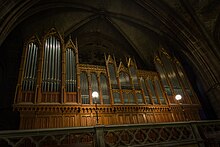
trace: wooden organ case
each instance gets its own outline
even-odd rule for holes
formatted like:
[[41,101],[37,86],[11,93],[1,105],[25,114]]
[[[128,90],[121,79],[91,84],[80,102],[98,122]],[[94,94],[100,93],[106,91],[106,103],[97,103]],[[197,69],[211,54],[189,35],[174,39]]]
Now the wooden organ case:
[[[78,47],[70,38],[66,44],[62,37],[55,29],[51,29],[48,33],[44,35],[41,41],[35,36],[31,38],[25,43],[21,60],[21,65],[19,71],[18,83],[16,89],[14,103],[14,109],[20,112],[20,129],[53,128],[80,126],[92,126],[97,124],[97,118],[99,123],[104,125],[165,122],[196,120],[200,120],[199,112],[200,108],[200,104],[187,78],[181,65],[177,59],[173,58],[162,48],[155,57],[154,61],[157,71],[152,71],[138,70],[135,61],[128,57],[125,65],[122,61],[117,65],[115,59],[110,55],[105,56],[106,66],[101,66],[84,64],[80,64],[78,58]],[[93,90],[99,93],[98,101],[95,101],[92,95]],[[176,94],[181,94],[183,98],[179,102],[174,98]]]

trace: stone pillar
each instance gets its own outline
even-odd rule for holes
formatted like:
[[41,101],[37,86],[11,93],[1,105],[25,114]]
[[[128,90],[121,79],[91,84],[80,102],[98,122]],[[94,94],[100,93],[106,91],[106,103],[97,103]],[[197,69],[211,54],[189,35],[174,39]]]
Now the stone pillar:
[[96,140],[96,146],[99,147],[105,147],[104,134],[104,125],[99,125],[95,126]]

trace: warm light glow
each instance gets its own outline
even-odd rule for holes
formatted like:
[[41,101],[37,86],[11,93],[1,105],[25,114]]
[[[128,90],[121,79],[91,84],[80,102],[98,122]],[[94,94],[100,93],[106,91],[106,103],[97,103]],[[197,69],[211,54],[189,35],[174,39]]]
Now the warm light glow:
[[94,91],[92,94],[93,99],[94,98],[98,98],[99,95],[98,92]]
[[182,98],[183,97],[179,94],[178,93],[175,97],[176,100],[181,100]]

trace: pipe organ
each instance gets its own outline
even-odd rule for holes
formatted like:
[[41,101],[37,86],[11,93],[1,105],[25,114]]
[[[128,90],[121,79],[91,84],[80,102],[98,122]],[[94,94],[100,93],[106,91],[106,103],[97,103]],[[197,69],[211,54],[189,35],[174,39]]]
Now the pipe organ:
[[[98,118],[100,124],[108,125],[113,124],[151,123],[158,122],[168,122],[192,120],[200,120],[199,111],[201,107],[197,97],[191,86],[179,61],[168,54],[165,49],[160,49],[155,57],[154,62],[157,71],[138,70],[136,65],[135,60],[131,58],[126,58],[126,63],[120,62],[116,65],[116,59],[110,55],[105,55],[105,65],[91,65],[79,63],[78,54],[78,48],[77,43],[73,43],[71,37],[66,43],[62,37],[55,29],[51,29],[48,33],[44,35],[41,41],[36,36],[29,39],[24,46],[19,73],[18,82],[16,89],[14,101],[14,109],[20,112],[20,129],[49,128],[80,126],[87,126],[96,125],[96,118]],[[99,95],[97,102],[92,96],[92,91],[97,91]],[[179,103],[174,97],[177,94],[181,94],[183,98]]]

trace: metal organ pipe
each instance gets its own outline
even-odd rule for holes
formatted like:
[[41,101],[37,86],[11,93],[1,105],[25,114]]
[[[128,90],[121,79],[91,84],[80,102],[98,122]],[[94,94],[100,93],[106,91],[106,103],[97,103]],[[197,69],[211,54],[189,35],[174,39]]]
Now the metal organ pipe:
[[60,83],[60,72],[61,66],[60,68],[61,62],[60,53],[60,42],[54,37],[52,36],[46,40],[45,45],[45,52],[43,74],[43,91],[49,91],[53,92],[55,91],[59,91]]
[[66,51],[66,89],[68,92],[68,48]]
[[55,61],[57,60],[56,55],[56,53],[55,53],[57,49],[56,43],[56,39],[54,39],[53,47],[54,45],[53,57],[54,61],[53,59],[53,71],[52,69],[53,73],[52,71],[53,83],[53,89],[52,87],[53,91],[57,91],[55,86],[56,80],[55,73],[56,73],[55,69],[56,65]]
[[70,60],[70,64],[71,62],[70,67],[70,91],[73,92],[73,71],[74,73],[73,69],[73,65],[74,67],[73,62],[73,52],[70,48],[69,52],[70,56],[69,54]]
[[58,60],[56,67],[57,65],[57,72],[56,70],[57,74],[57,92],[60,88],[60,82],[61,76],[60,78],[61,73],[60,75],[61,69],[60,65],[61,67],[61,57],[60,59],[61,55],[61,51],[59,50],[61,50],[60,46],[60,42],[57,41],[57,62]]
[[44,75],[45,75],[44,80],[44,91],[47,91],[47,80],[46,82],[47,78],[48,64],[48,59],[49,55],[48,57],[49,52],[48,54],[49,50],[49,42],[47,38],[45,46],[45,51],[44,62],[45,66]]
[[53,91],[57,91],[55,86],[56,80],[55,73],[57,72],[55,71],[56,63],[55,62],[57,59],[55,55],[57,54],[55,53],[57,49],[56,43],[56,39],[54,39],[53,46],[54,50],[53,48],[53,55],[52,53],[53,59],[52,64],[53,62],[52,71],[52,77],[53,81],[52,86]]
[[29,44],[28,43],[28,47],[26,57],[27,57],[26,60],[25,65],[23,82],[22,86],[22,90],[25,91],[30,91],[34,90],[34,88],[36,77],[36,72],[37,54],[38,48],[33,42]]
[[35,79],[36,68],[37,54],[36,50],[36,46],[33,44],[32,43],[33,47],[33,58],[34,60],[32,62],[32,74],[31,72],[32,82],[31,89],[34,90],[35,81],[36,77]]
[[31,80],[30,73],[31,75],[31,65],[32,57],[31,59],[33,51],[32,43],[28,45],[31,45],[29,46],[30,52],[29,56],[28,65],[27,78],[27,84],[28,82],[27,89],[25,90],[30,90]]
[[66,85],[67,89],[66,90],[67,92],[71,92],[75,91],[74,86],[75,88],[75,71],[76,73],[75,68],[75,56],[74,52],[71,48],[67,48],[66,53]]
[[29,90],[29,86],[30,84],[29,79],[30,69],[31,55],[32,53],[31,44],[29,44],[29,49],[30,51],[28,55],[27,69],[26,82],[26,86],[25,90]]
[[33,90],[34,88],[34,82],[35,78],[34,80],[34,75],[33,75],[35,71],[34,72],[34,68],[35,64],[34,65],[36,58],[36,51],[35,47],[33,43],[31,43],[32,56],[30,57],[32,57],[31,64],[31,69],[29,70],[31,70],[29,78],[30,78],[30,85],[28,86],[30,86],[29,90]]
[[43,76],[44,74],[43,79],[43,91],[47,91],[48,83],[47,78],[48,80],[48,69],[49,63],[48,62],[49,54],[50,46],[49,48],[50,44],[49,39],[47,39],[45,44],[44,53],[45,53],[44,60],[44,67]]
[[57,45],[57,41],[55,39],[55,50],[54,55],[55,59],[54,64],[54,91],[58,91],[57,86],[57,71],[56,73],[57,69],[57,62],[58,64],[57,57],[57,47],[58,49]]
[[46,77],[45,72],[46,74],[46,61],[47,53],[47,49],[46,49],[48,44],[46,39],[44,47],[44,54],[43,67],[42,80],[42,87],[43,91],[46,91],[45,87],[46,87],[45,81]]
[[76,91],[76,57],[74,52],[72,50],[73,60],[73,65],[72,63],[73,67],[73,73],[72,77],[73,81],[73,91]]
[[60,46],[60,42],[58,41],[56,41],[56,47],[57,45],[56,54],[56,62],[57,60],[56,65],[56,72],[55,70],[56,74],[56,91],[59,91],[60,88],[59,87],[60,83],[59,85],[60,82],[60,78],[61,79],[60,75],[61,69],[60,71],[61,60],[59,58],[61,55],[60,50],[61,50]]
[[69,64],[69,65],[68,69],[69,67],[68,71],[69,75],[68,73],[69,77],[68,76],[69,84],[69,91],[71,91],[71,62],[72,64],[71,59],[71,49],[69,49],[68,54],[68,58],[69,62],[68,60]]
[[26,60],[25,65],[24,78],[22,88],[25,92],[27,88],[26,89],[27,83],[27,77],[28,65],[29,59],[29,55],[30,49],[28,44],[27,55],[27,56]]
[[72,62],[71,49],[69,49],[69,64],[70,62],[69,67],[69,91],[72,91]]
[[30,87],[29,90],[33,90],[34,81],[33,72],[34,63],[35,57],[35,50],[34,45],[35,44],[31,43],[31,48],[32,52],[31,56],[31,60],[30,64],[31,62],[30,66],[29,81],[30,82],[29,87]]
[[54,37],[51,37],[51,47],[50,51],[51,49],[51,54],[50,67],[51,71],[50,69],[50,86],[49,91],[54,91],[53,88],[53,84],[54,80],[53,78],[53,74],[54,70],[53,72],[54,63],[53,60],[54,62],[54,55],[53,54],[54,50],[56,50],[54,47],[54,43],[55,45],[54,41],[55,41]]
[[66,54],[67,66],[66,71],[67,69],[66,74],[67,72],[67,78],[66,76],[67,80],[67,90],[69,93],[69,63],[70,65],[69,60],[69,49],[68,48]]
[[45,90],[50,91],[50,84],[51,80],[50,82],[51,75],[50,77],[51,73],[51,57],[52,43],[52,37],[49,38],[49,43],[48,56],[49,57],[48,62],[48,67],[47,80],[46,78],[47,82],[47,89]]
[[31,43],[31,51],[32,49],[31,57],[30,66],[29,79],[30,84],[29,85],[29,89],[33,88],[32,87],[32,75],[33,71],[32,73],[33,68],[34,54],[34,50],[33,43]]

